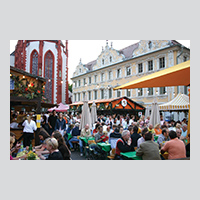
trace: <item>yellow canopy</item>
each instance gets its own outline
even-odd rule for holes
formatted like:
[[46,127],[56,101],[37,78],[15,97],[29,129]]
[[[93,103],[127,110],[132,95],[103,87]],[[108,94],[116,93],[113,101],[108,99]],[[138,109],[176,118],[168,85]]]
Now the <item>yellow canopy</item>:
[[189,110],[189,96],[188,96],[184,94],[179,93],[175,98],[168,102],[163,104],[159,105],[159,109],[164,111],[165,110]]
[[114,88],[114,90],[121,89],[125,89],[142,88],[159,87],[178,86],[184,85],[186,86],[190,85],[190,60],[187,61],[179,64],[165,69],[151,74],[135,80],[123,85]]

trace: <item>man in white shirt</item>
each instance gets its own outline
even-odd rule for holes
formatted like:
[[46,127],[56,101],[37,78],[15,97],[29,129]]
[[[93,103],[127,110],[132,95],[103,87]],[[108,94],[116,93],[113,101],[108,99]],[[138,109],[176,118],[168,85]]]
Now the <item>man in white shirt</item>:
[[32,120],[30,115],[27,115],[27,120],[24,121],[22,125],[23,127],[24,125],[23,133],[24,141],[23,145],[24,143],[24,147],[29,146],[30,146],[31,142],[31,141],[34,137],[34,131],[38,130],[37,129],[37,127],[35,121]]
[[133,121],[134,123],[135,116],[133,116],[132,119],[129,120],[129,126],[132,125]]

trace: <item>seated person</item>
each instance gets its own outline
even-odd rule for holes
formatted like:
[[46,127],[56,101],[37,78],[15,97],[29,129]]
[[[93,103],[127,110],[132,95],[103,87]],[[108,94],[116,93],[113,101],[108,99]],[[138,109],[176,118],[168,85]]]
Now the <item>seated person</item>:
[[95,141],[96,143],[103,142],[103,141],[106,137],[103,132],[103,126],[99,125],[101,126],[98,126],[98,131],[95,135]]
[[152,124],[149,124],[148,129],[148,131],[152,133],[153,134],[155,134],[155,132]]
[[18,126],[17,120],[16,119],[12,119],[10,126],[10,128],[16,129],[20,128]]
[[148,131],[148,128],[144,128],[142,132],[142,137],[140,137],[137,141],[137,148],[139,148],[141,143],[145,142],[145,135]]
[[40,158],[40,159],[45,160],[63,160],[63,157],[61,153],[58,149],[58,141],[54,138],[47,138],[46,141],[46,147],[49,152],[50,153],[48,157],[46,158],[39,153],[37,153]]
[[118,139],[121,138],[121,134],[119,133],[119,129],[120,128],[116,127],[113,133],[110,134],[109,138],[109,142],[111,145],[112,150],[114,148],[116,148],[116,144]]
[[138,139],[142,136],[138,134],[138,128],[139,127],[135,126],[133,128],[133,134],[131,136],[132,142],[135,148],[136,146],[137,148],[137,143]]
[[88,124],[87,125],[86,123],[85,128],[84,127],[81,131],[81,137],[91,137],[91,131]]
[[160,154],[159,151],[159,145],[155,142],[153,140],[154,138],[152,133],[151,132],[147,132],[146,134],[145,132],[145,142],[141,143],[139,148],[137,149],[136,154],[138,156],[142,156],[142,159],[145,160],[161,160]]
[[[81,135],[79,136],[84,137],[88,138],[92,136],[91,133],[91,131],[89,127],[89,124],[87,124],[84,126],[86,127],[81,130]],[[80,151],[80,153],[81,151],[80,156],[83,156],[83,145],[86,145],[82,143],[84,142],[80,139],[79,138]]]
[[37,151],[44,151],[46,148],[47,147],[43,144],[46,139],[50,137],[51,136],[47,133],[48,132],[44,130],[46,129],[41,128],[39,134],[40,142],[41,144],[32,148]]
[[16,156],[17,153],[21,146],[21,143],[20,142],[16,140],[16,136],[15,133],[11,132],[10,133],[10,138],[11,136],[14,140],[14,144],[13,142],[12,147],[10,151],[12,155],[12,156]]
[[109,138],[110,134],[114,131],[112,130],[110,125],[108,125],[106,131],[107,131],[107,135]]
[[121,160],[122,158],[120,154],[121,152],[125,153],[124,152],[136,151],[134,149],[134,147],[131,140],[130,133],[128,130],[124,130],[121,135],[122,135],[121,138],[119,138],[116,144],[115,158],[113,158],[117,160],[119,159]]
[[[24,159],[28,156],[26,154],[20,157],[13,157],[11,154],[13,153],[10,151],[10,155],[10,160],[15,160]],[[10,150],[12,149],[13,145],[15,141],[15,138],[11,136],[10,137]]]
[[177,135],[175,131],[172,130],[169,132],[169,136],[171,140],[166,142],[164,146],[161,149],[161,154],[165,154],[163,153],[168,152],[169,156],[168,154],[168,159],[174,159],[185,158],[186,156],[186,152],[185,145],[183,141],[177,138]]
[[68,139],[68,134],[71,134],[72,136],[72,131],[75,125],[74,124],[70,124],[67,129],[66,132],[65,136],[64,134],[64,138],[65,140],[67,146],[69,142]]
[[80,140],[76,137],[79,136],[80,136],[79,123],[76,123],[73,129],[72,130],[71,135],[72,133],[72,137],[68,142],[70,146],[70,150],[73,151],[74,150],[73,147],[72,141],[73,143],[73,141],[77,141],[80,142]]
[[64,160],[71,160],[70,155],[71,157],[71,153],[70,151],[65,143],[64,139],[59,131],[54,131],[52,134],[52,135],[56,140],[57,138],[58,144],[58,148],[62,155]]
[[107,131],[103,131],[103,134],[100,138],[104,139],[102,141],[102,142],[106,142],[109,138],[107,135]]
[[155,133],[156,135],[160,135],[162,132],[161,127],[160,129],[160,124],[156,124],[154,128]]
[[93,131],[92,136],[96,136],[95,135],[98,131],[98,127],[101,125],[98,123],[95,125],[95,129]]
[[169,130],[165,128],[162,130],[162,134],[159,135],[157,141],[158,145],[159,143],[159,148],[161,148],[167,140],[168,142],[169,140],[169,136],[168,138],[169,132]]

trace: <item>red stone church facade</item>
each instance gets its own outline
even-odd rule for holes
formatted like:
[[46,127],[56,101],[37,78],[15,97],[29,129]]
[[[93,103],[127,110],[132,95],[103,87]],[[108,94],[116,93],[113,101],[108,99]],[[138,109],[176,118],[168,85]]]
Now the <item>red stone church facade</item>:
[[45,96],[48,100],[49,103],[60,103],[60,102],[68,104],[71,103],[68,92],[68,40],[66,40],[65,47],[61,40],[18,40],[15,50],[11,55],[15,56],[14,57],[14,67],[25,71],[35,75],[40,76],[46,79],[45,92]]

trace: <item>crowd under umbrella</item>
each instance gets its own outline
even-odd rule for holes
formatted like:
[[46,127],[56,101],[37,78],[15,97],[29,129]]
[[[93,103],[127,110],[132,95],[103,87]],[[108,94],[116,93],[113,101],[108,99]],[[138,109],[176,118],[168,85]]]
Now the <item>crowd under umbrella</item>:
[[156,124],[160,124],[160,118],[159,107],[156,99],[154,99],[154,103],[153,101],[151,109],[151,114],[149,124],[152,124],[153,126],[153,128]]
[[97,114],[96,105],[94,101],[93,102],[91,109],[91,124],[93,125],[97,120]]
[[145,118],[146,120],[149,115],[150,117],[150,109],[148,105],[145,110]]
[[84,125],[88,124],[90,129],[92,129],[91,120],[91,116],[89,107],[88,102],[86,99],[86,95],[83,102],[81,117],[81,119],[79,129],[80,130],[81,130],[86,126]]

